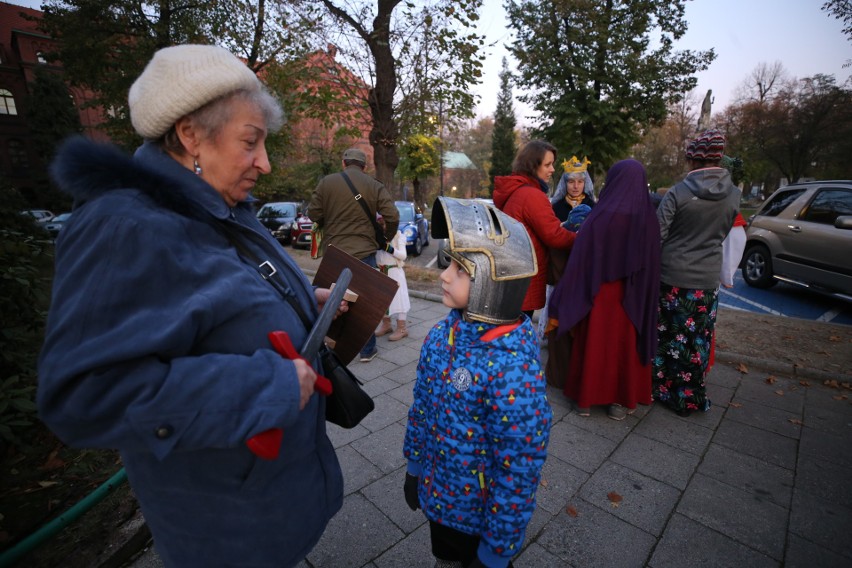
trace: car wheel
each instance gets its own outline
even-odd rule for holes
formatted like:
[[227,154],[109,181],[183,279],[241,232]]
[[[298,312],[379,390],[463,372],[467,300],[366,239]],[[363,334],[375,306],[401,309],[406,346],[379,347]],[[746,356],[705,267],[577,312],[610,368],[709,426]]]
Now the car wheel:
[[436,262],[439,268],[445,269],[450,265],[449,258],[442,250],[439,250],[437,256],[437,260]]
[[414,247],[414,251],[413,251],[415,256],[420,256],[422,252],[423,246],[422,242],[419,238],[415,240]]
[[773,277],[771,256],[768,249],[763,244],[756,244],[749,247],[746,251],[744,257],[742,271],[742,275],[746,283],[750,286],[763,289],[773,287],[777,282]]

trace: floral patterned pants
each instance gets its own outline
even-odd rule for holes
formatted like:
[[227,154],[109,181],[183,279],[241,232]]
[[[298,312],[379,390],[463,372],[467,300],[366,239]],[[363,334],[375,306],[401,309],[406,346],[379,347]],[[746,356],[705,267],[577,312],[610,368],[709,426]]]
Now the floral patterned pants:
[[677,411],[708,411],[711,401],[707,398],[705,382],[718,303],[718,289],[703,290],[678,288],[662,283],[658,313],[658,347],[653,363],[653,398]]

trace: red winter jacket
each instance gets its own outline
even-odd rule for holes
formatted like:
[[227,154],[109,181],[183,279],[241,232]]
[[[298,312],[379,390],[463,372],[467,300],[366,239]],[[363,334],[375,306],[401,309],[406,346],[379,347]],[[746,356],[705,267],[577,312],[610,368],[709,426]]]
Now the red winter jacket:
[[561,227],[561,223],[554,213],[549,199],[536,180],[521,174],[495,177],[493,199],[497,208],[524,224],[532,240],[538,264],[538,272],[533,278],[523,302],[522,310],[527,311],[544,308],[546,296],[545,291],[549,259],[549,248],[570,250],[575,238],[575,233]]

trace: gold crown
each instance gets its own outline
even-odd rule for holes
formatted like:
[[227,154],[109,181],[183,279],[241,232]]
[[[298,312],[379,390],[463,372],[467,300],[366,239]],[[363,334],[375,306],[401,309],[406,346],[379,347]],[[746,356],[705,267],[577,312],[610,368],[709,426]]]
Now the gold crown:
[[562,162],[562,165],[565,173],[579,173],[586,172],[588,167],[591,163],[586,156],[584,157],[582,163],[576,156],[572,156],[570,160],[567,159]]

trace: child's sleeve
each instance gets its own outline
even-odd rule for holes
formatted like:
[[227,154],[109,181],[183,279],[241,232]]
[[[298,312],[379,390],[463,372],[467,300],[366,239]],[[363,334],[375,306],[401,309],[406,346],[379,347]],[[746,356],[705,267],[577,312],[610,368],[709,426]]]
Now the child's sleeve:
[[524,540],[526,528],[534,512],[536,490],[540,480],[540,474],[546,458],[552,412],[546,397],[546,386],[530,328],[523,333],[529,336],[521,350],[499,354],[502,374],[491,389],[493,411],[488,416],[488,431],[492,440],[490,469],[488,481],[487,528],[483,533],[478,552],[479,558],[487,565],[506,565],[509,559],[519,552]]

